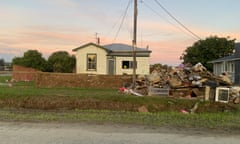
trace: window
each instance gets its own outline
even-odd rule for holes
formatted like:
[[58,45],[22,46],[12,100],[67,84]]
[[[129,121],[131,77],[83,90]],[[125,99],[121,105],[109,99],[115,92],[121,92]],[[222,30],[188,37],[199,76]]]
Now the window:
[[97,55],[95,54],[87,54],[87,70],[91,70],[89,71],[94,70],[96,71],[97,57]]
[[[133,61],[122,61],[122,69],[132,69],[133,67]],[[136,69],[137,67],[137,62],[136,64]]]
[[230,62],[225,62],[225,71],[228,72],[234,72],[234,64],[231,60]]

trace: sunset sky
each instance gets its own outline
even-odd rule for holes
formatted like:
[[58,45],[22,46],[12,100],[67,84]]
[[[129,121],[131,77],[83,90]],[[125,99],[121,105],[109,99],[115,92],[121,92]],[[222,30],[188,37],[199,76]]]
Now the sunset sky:
[[[114,43],[122,43],[131,45],[132,40],[133,22],[133,0],[0,0],[0,57],[9,62],[15,57],[23,56],[24,52],[30,49],[35,49],[42,53],[46,59],[52,52],[63,50],[73,54],[72,49],[90,42],[96,42],[95,38],[97,33],[102,45]],[[150,60],[151,64],[158,63],[173,65],[177,65],[182,62],[179,58],[185,49],[190,46],[199,39],[184,29],[175,21],[157,4],[155,0],[139,0],[138,7],[138,19],[137,46],[145,48],[147,45],[152,52]],[[240,12],[239,8],[240,4],[240,0],[157,0],[163,6],[180,22],[195,34],[202,39],[210,36],[229,37],[236,40],[236,42],[240,42],[240,20],[239,16]],[[129,2],[131,2],[127,11],[126,10]],[[127,16],[124,17],[125,11]]]

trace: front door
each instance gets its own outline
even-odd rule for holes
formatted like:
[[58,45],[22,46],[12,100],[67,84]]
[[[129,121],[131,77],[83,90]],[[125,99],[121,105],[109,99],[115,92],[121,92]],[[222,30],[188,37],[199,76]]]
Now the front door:
[[108,74],[110,75],[114,75],[115,70],[114,69],[114,59],[108,59]]

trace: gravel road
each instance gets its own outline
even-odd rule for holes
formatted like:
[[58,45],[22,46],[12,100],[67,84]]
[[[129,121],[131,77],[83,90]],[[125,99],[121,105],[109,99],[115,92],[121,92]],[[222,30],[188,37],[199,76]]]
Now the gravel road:
[[180,144],[178,143],[187,144],[227,144],[240,144],[240,134],[229,135],[218,133],[206,133],[203,131],[196,131],[190,130],[190,131],[162,128],[147,128],[142,126],[126,125],[97,124],[75,123],[38,123],[16,122],[0,122],[0,143],[3,144]]

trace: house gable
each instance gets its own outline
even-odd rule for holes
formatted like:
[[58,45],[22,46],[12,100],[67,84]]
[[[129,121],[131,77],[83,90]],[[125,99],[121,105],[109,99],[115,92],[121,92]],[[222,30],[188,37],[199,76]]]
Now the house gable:
[[101,46],[94,43],[88,43],[84,45],[83,45],[72,50],[73,51],[75,52],[79,50],[87,47],[92,46],[102,49],[108,52],[109,52],[109,50]]
[[78,73],[97,74],[107,74],[107,57],[106,57],[109,51],[102,47],[98,45],[92,43],[88,43],[88,44],[82,46],[74,49],[72,50],[76,52],[76,61],[77,59],[76,66],[76,72]]

